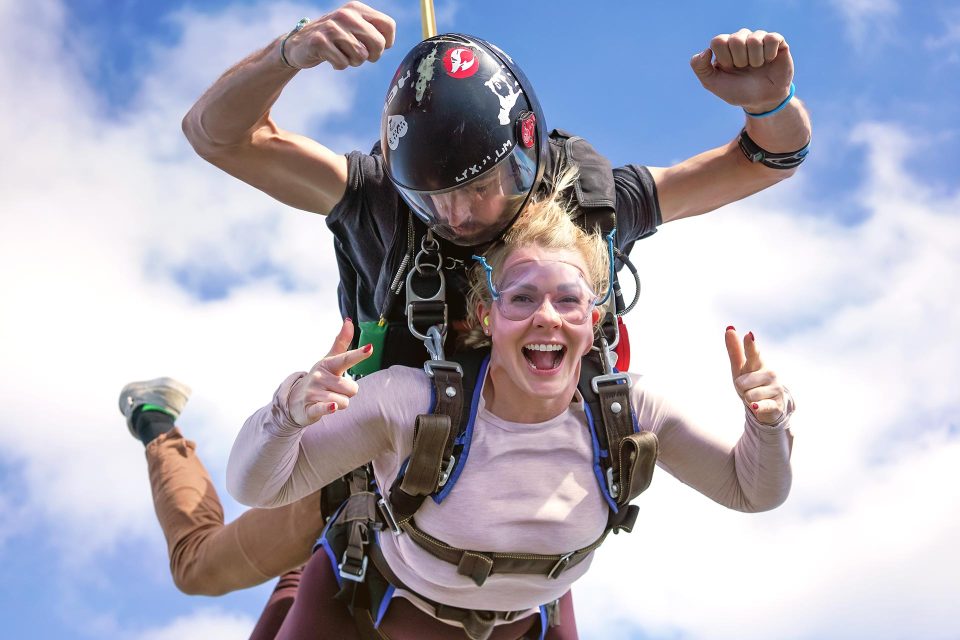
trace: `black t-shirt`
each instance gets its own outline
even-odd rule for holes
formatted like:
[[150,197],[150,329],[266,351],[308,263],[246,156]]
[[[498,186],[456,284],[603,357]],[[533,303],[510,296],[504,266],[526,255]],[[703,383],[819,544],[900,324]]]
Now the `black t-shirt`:
[[[359,322],[377,320],[382,312],[388,291],[407,246],[408,209],[386,175],[382,155],[375,153],[371,155],[355,151],[348,154],[348,181],[345,195],[325,219],[334,237],[340,275],[339,297],[341,313]],[[616,191],[617,243],[621,250],[628,253],[635,241],[653,234],[661,221],[654,180],[645,166],[627,165],[613,170]],[[467,288],[466,270],[471,266],[474,249],[458,246],[439,238],[447,287],[447,299],[451,321],[465,316],[464,292]],[[414,216],[417,233],[415,252],[420,248],[419,241],[426,227]]]
[[[420,240],[426,232],[426,227],[417,217],[413,216],[386,174],[382,156],[375,147],[372,155],[354,151],[347,155],[347,190],[327,217],[327,224],[334,237],[334,244],[340,275],[339,295],[341,316],[348,316],[361,325],[377,321],[385,309],[388,292],[407,249],[407,222],[412,219],[415,230],[414,254],[420,250]],[[648,168],[636,165],[613,168],[617,218],[617,246],[628,254],[636,241],[654,234],[661,220],[655,184]],[[446,300],[451,324],[466,316],[467,271],[473,264],[474,247],[462,247],[438,238],[446,283]],[[423,362],[423,346],[409,335],[403,322],[403,295],[387,318],[394,321],[387,342],[395,346],[385,355],[385,364],[408,364],[415,366]]]

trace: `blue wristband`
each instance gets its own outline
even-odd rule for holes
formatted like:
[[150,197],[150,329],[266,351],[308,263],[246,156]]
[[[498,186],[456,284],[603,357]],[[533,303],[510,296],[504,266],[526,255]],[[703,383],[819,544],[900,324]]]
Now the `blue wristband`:
[[793,82],[791,82],[788,95],[780,104],[771,110],[760,113],[752,113],[744,109],[745,114],[750,117],[757,118],[762,118],[770,116],[779,112],[791,101],[795,94],[796,88]]

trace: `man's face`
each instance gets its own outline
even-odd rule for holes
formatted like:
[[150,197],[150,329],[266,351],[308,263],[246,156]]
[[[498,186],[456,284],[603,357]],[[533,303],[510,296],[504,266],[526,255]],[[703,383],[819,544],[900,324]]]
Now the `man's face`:
[[498,173],[494,171],[491,176],[483,177],[460,188],[449,192],[432,196],[436,211],[436,223],[433,230],[439,235],[463,245],[470,245],[499,233],[512,217],[512,213],[507,211],[508,197],[504,192]]

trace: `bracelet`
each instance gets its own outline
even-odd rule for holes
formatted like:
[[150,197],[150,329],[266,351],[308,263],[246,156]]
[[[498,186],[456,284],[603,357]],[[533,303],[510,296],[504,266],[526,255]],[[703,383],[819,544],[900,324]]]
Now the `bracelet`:
[[800,165],[805,159],[809,152],[809,142],[797,151],[785,153],[773,153],[759,147],[747,133],[746,128],[740,131],[739,142],[739,147],[746,157],[753,163],[759,162],[770,168],[784,170],[792,169]]
[[304,17],[300,19],[296,25],[282,40],[280,46],[280,57],[283,63],[288,67],[297,70],[301,70],[303,69],[290,63],[285,54],[285,46],[286,42],[290,37],[305,27],[309,22],[309,18]]
[[762,118],[770,116],[780,111],[791,101],[795,94],[796,88],[793,82],[791,82],[788,95],[781,103],[774,108],[768,111],[760,113],[752,113],[744,109],[744,112],[747,116],[755,118]]

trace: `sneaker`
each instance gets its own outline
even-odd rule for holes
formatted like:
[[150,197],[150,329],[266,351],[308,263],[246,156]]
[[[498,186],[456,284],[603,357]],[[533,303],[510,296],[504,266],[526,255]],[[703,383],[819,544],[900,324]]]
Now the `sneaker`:
[[155,405],[163,408],[176,419],[182,411],[191,393],[191,389],[187,385],[168,377],[162,377],[149,380],[129,383],[122,389],[119,399],[119,409],[126,419],[126,423],[131,434],[135,438],[139,439],[134,426],[133,417],[137,408],[146,404]]

